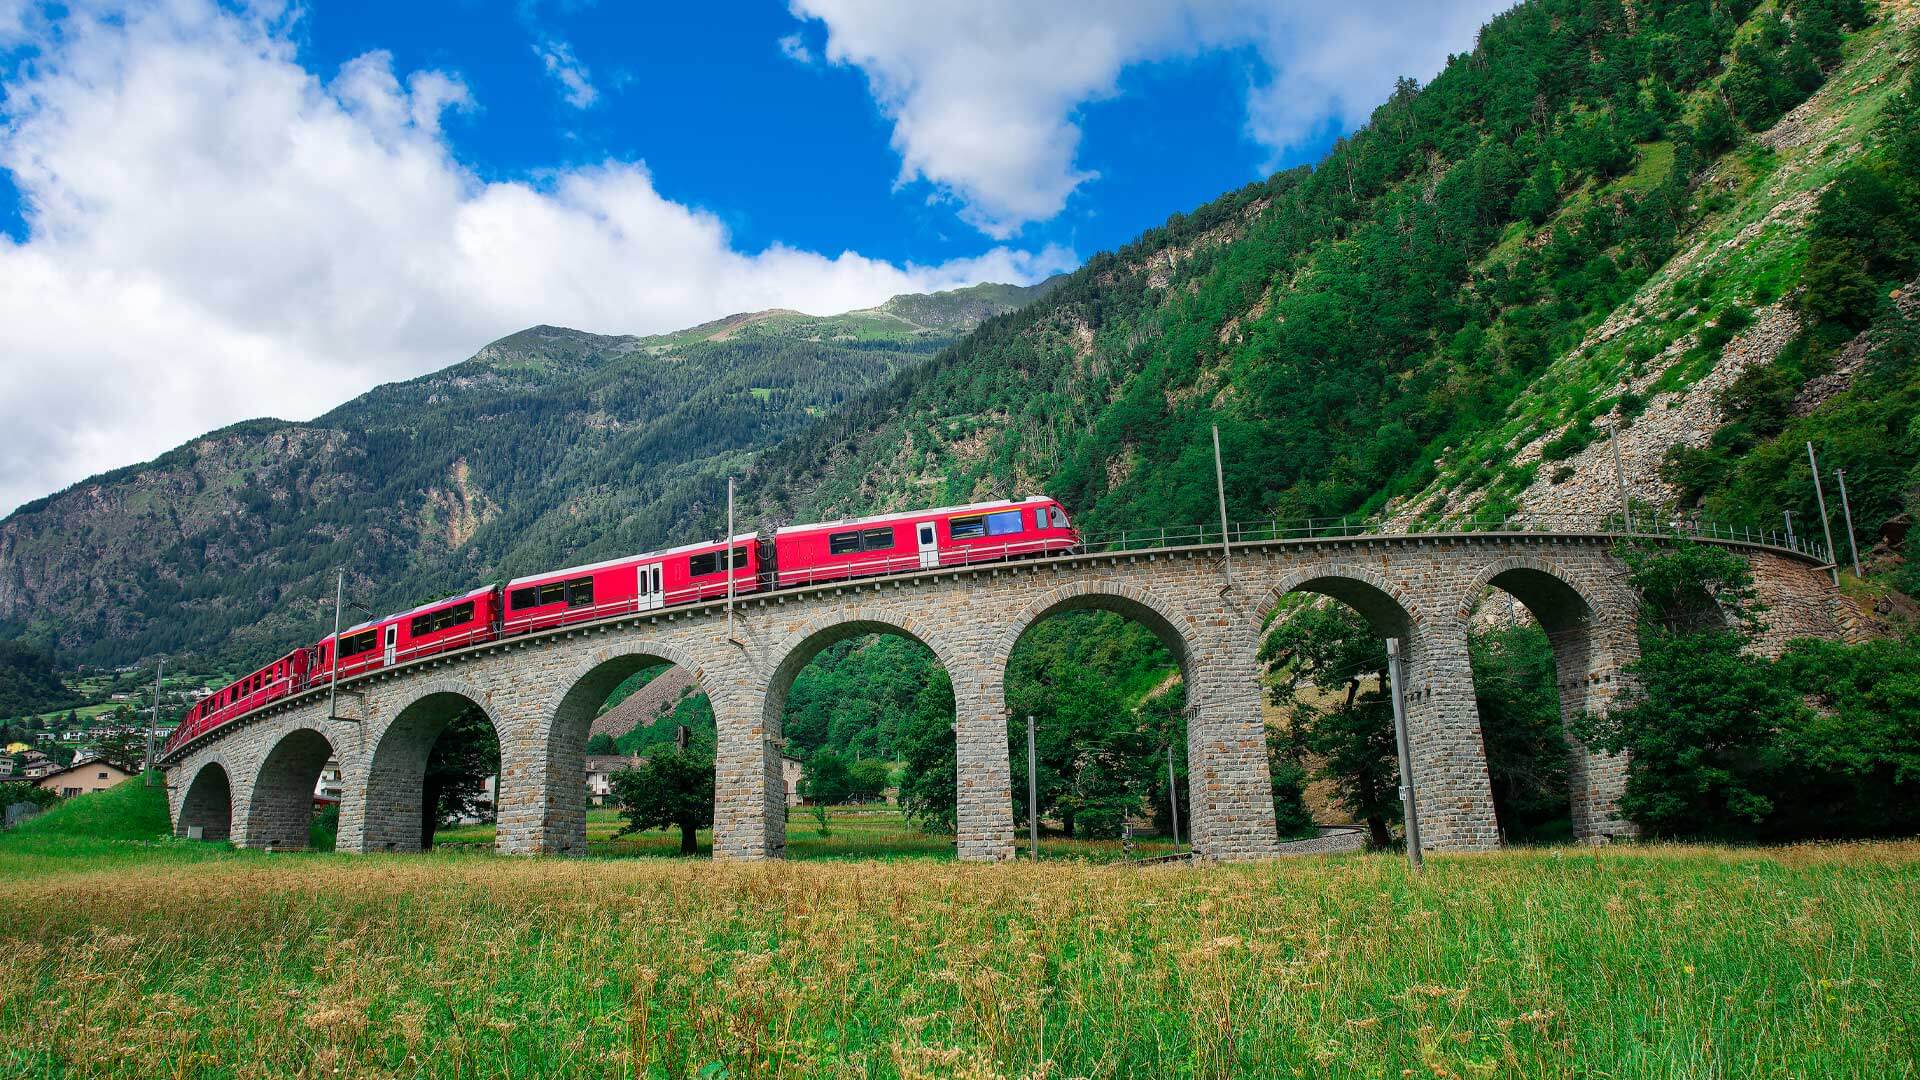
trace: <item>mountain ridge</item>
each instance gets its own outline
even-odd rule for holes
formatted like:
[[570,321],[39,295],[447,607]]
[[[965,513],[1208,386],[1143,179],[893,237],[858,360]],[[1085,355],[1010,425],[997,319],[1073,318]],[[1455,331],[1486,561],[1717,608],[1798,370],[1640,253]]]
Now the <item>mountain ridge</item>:
[[[607,335],[539,324],[488,342],[469,358],[424,375],[375,387],[306,422],[254,417],[208,432],[150,460],[102,473],[18,509],[0,522],[0,626],[7,635],[54,646],[66,661],[119,663],[160,652],[221,653],[252,660],[314,633],[331,601],[328,567],[350,565],[350,586],[362,604],[398,607],[483,580],[680,537],[724,485],[724,473],[860,389],[924,358],[952,339],[955,331],[872,309],[819,317],[795,313],[742,313],[727,318],[743,331],[718,338],[698,327],[656,335]],[[887,300],[953,327],[1046,290],[1035,287],[989,285]]]

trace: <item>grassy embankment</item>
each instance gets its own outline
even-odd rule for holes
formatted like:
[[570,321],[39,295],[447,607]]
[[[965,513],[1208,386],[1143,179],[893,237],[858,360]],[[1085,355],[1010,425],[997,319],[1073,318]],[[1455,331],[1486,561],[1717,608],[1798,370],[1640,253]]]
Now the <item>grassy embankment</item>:
[[705,1075],[1004,1075],[1907,1076],[1920,1056],[1920,843],[1758,851],[1688,848],[1567,849],[1433,859],[1418,881],[1393,857],[1314,858],[1261,866],[1132,871],[1089,863],[978,867],[915,861],[734,866],[661,859],[520,860],[459,853],[399,857],[269,856],[155,838],[157,799],[134,785],[64,806],[0,842],[0,1073],[9,1076]]

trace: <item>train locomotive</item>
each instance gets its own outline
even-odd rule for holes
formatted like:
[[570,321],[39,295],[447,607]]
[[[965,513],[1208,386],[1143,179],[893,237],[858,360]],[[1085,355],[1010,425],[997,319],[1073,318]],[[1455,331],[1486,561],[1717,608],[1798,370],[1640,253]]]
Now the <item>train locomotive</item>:
[[751,533],[516,578],[353,626],[289,653],[196,702],[167,742],[167,751],[278,700],[341,679],[505,637],[724,597],[730,585],[735,596],[927,569],[1066,553],[1081,543],[1058,501],[1037,495],[1023,500],[986,502],[785,527],[764,535]]

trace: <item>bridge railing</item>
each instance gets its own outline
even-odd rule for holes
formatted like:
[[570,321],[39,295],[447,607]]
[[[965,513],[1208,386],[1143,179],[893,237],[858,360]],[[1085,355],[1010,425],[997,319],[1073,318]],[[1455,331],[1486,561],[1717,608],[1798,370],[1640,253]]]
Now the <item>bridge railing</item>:
[[[1516,533],[1597,534],[1630,538],[1701,539],[1768,546],[1790,550],[1826,565],[1832,559],[1823,545],[1812,537],[1714,522],[1690,515],[1638,513],[1631,520],[1617,512],[1606,514],[1520,513],[1395,522],[1359,517],[1254,520],[1229,523],[1224,533],[1231,544],[1369,536],[1380,537],[1441,534]],[[1224,530],[1216,523],[1085,533],[1080,550],[1089,553],[1121,552],[1171,547],[1221,545]]]

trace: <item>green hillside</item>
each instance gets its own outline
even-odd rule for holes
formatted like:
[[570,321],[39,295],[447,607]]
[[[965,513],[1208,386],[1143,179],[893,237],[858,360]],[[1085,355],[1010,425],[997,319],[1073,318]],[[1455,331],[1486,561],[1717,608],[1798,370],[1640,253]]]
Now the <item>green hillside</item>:
[[319,635],[332,606],[332,568],[347,565],[354,600],[383,612],[519,573],[691,539],[718,518],[727,473],[739,473],[756,454],[890,376],[922,362],[983,316],[1017,305],[1043,289],[990,285],[929,296],[899,297],[880,308],[823,318],[778,311],[743,315],[652,338],[605,336],[541,325],[497,341],[462,363],[420,378],[378,388],[306,424],[258,419],[210,433],[152,461],[103,475],[20,509],[0,524],[0,634],[50,646],[63,663],[122,663],[159,654],[195,653],[236,663],[262,658]]
[[[1734,342],[1741,366],[1767,366],[1797,334],[1808,339],[1776,369],[1770,408],[1825,374],[1845,387],[1868,374],[1829,361],[1856,328],[1899,316],[1867,300],[1825,325],[1809,318],[1749,350],[1741,334],[1771,311],[1801,312],[1807,246],[1825,185],[1880,156],[1882,120],[1914,61],[1912,3],[1534,0],[1492,20],[1475,47],[1422,88],[1406,83],[1317,167],[1286,171],[1169,221],[1118,252],[1097,256],[1040,302],[994,319],[933,362],[898,377],[757,462],[750,490],[757,512],[776,521],[1045,490],[1072,505],[1087,529],[1210,520],[1215,514],[1208,426],[1220,425],[1231,511],[1237,518],[1590,509],[1568,486],[1601,422],[1672,404],[1686,429],[1664,439],[1702,445],[1730,419],[1711,374]],[[1811,491],[1743,487],[1743,466],[1694,470],[1706,479],[1684,491],[1656,473],[1664,443],[1645,464],[1641,499],[1684,506],[1701,500],[1736,519],[1775,513]],[[1902,428],[1884,447],[1861,525],[1869,533],[1910,498],[1920,437]],[[1915,272],[1910,244],[1867,260],[1855,247],[1837,257],[1861,263],[1851,286],[1868,299]],[[1815,417],[1846,402],[1830,393],[1802,410]],[[1682,411],[1688,388],[1705,382],[1714,393]]]

